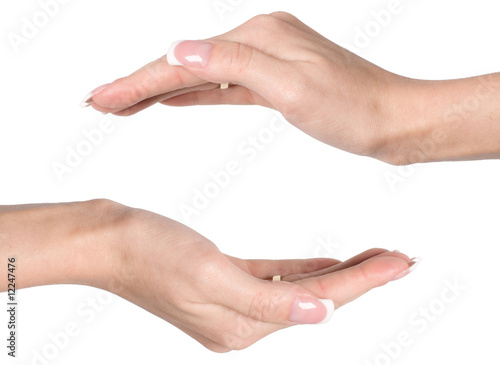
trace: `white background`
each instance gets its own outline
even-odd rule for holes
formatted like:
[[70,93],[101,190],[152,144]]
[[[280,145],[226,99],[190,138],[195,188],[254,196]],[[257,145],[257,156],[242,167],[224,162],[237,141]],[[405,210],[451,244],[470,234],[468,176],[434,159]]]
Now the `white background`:
[[[103,197],[160,213],[189,225],[216,243],[223,252],[245,258],[297,258],[328,255],[342,260],[374,246],[395,249],[423,258],[420,268],[405,279],[373,291],[338,311],[329,325],[297,327],[268,336],[248,349],[223,355],[212,353],[174,327],[116,296],[90,321],[91,314],[81,315],[88,297],[110,298],[93,288],[64,286],[28,289],[19,292],[21,333],[19,348],[21,356],[11,364],[202,363],[232,364],[311,363],[344,364],[465,364],[497,361],[500,321],[498,284],[500,177],[498,161],[442,163],[419,165],[403,170],[374,160],[351,155],[322,144],[290,126],[276,136],[250,164],[237,151],[237,146],[266,127],[274,112],[258,107],[198,107],[186,109],[157,106],[130,118],[108,117],[117,125],[79,166],[59,181],[50,164],[65,161],[67,146],[74,146],[84,138],[81,131],[96,128],[103,116],[78,106],[82,97],[93,88],[127,74],[165,53],[172,40],[205,38],[231,29],[255,15],[280,10],[291,12],[320,33],[386,69],[413,78],[440,79],[464,77],[500,71],[498,1],[401,0],[401,10],[362,48],[354,46],[355,33],[374,20],[372,12],[387,9],[389,0],[327,1],[234,1],[222,19],[213,8],[213,0],[195,1],[68,1],[32,39],[15,50],[8,38],[13,32],[20,35],[24,17],[31,19],[41,8],[36,0],[1,2],[0,137],[1,204],[71,201]],[[210,180],[209,172],[221,170],[232,158],[242,162],[243,170],[198,216],[186,223],[178,206],[191,201],[194,188],[202,189]],[[55,334],[74,321],[80,333],[46,362],[34,361],[34,354],[54,345],[48,334]],[[408,332],[412,343],[392,356],[384,354],[383,345],[396,341],[400,332]],[[444,305],[440,298],[446,280],[466,286],[452,302]],[[7,319],[4,310],[0,311],[1,364],[6,363],[4,340]],[[430,306],[435,315],[432,321],[422,319],[417,310]],[[399,175],[401,180],[392,190],[386,180],[387,173]]]

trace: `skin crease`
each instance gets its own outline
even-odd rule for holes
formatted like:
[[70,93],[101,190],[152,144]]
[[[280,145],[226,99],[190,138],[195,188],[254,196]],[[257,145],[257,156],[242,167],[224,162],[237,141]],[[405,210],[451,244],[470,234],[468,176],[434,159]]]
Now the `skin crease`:
[[[88,100],[95,110],[122,116],[129,116],[158,103],[171,106],[230,104],[254,104],[276,109],[291,123],[318,140],[349,152],[372,157],[397,165],[431,161],[500,158],[500,73],[457,80],[437,81],[416,80],[391,73],[355,55],[325,38],[288,13],[278,12],[268,15],[259,15],[225,34],[205,40],[213,45],[207,67],[170,66],[164,56],[128,76],[117,80]],[[219,84],[228,82],[232,85],[227,90],[219,90]]]
[[[245,348],[271,333],[294,325],[288,318],[295,297],[332,299],[337,309],[376,287],[384,285],[411,267],[410,259],[402,253],[378,249],[371,249],[344,262],[332,259],[280,260],[245,260],[225,255],[210,241],[182,224],[151,212],[127,207],[109,200],[94,200],[85,202],[0,207],[0,261],[6,262],[9,257],[16,256],[23,263],[16,268],[17,289],[43,285],[62,284],[88,285],[110,291],[134,303],[174,325],[213,351],[222,352]],[[277,273],[283,276],[281,282],[269,281]],[[7,281],[0,281],[0,291],[7,291]]]
[[[206,40],[214,45],[210,61],[205,69],[172,66],[162,57],[127,77],[117,80],[91,98],[92,108],[122,116],[132,115],[156,103],[172,106],[219,104],[255,104],[279,110],[289,122],[321,141],[353,153],[373,157],[396,165],[431,161],[500,158],[500,138],[500,74],[456,80],[438,81],[416,80],[396,75],[366,61],[324,38],[289,14],[280,12],[256,17],[226,34]],[[384,285],[409,268],[409,258],[402,253],[372,249],[344,262],[331,259],[294,260],[244,260],[222,254],[212,242],[179,223],[153,213],[127,207],[104,200],[76,203],[0,207],[0,261],[12,256],[22,257],[24,262],[18,269],[20,287],[67,283],[93,286],[110,291],[136,304],[176,326],[211,350],[219,352],[245,348],[274,331],[295,325],[287,321],[293,295],[333,299],[337,309],[376,287]],[[276,273],[283,275],[283,282],[272,283],[268,280]],[[220,91],[218,84],[230,81],[230,89]],[[6,291],[6,284],[1,282],[0,291]]]

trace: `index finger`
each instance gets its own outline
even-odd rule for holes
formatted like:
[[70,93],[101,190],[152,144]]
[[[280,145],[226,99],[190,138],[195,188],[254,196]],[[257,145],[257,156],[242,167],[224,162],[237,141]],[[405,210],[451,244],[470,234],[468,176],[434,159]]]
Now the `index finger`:
[[103,112],[115,112],[129,107],[149,98],[171,91],[177,90],[182,88],[191,87],[206,83],[204,80],[188,72],[185,68],[169,65],[165,56],[162,57],[148,64],[126,77],[118,79],[110,84],[103,90],[92,97],[92,106],[96,109]]

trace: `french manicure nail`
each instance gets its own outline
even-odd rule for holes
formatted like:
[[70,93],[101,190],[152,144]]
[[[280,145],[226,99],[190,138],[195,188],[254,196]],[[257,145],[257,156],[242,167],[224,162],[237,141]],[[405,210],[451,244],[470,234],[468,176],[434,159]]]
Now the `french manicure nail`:
[[402,278],[406,276],[417,268],[422,259],[419,257],[413,257],[408,263],[409,267],[404,271],[402,272],[392,279],[392,281],[394,281]]
[[205,68],[210,58],[212,47],[211,43],[199,41],[185,41],[181,40],[173,43],[170,47],[167,53],[167,61],[170,65],[183,66],[181,65],[197,68]]
[[90,92],[90,93],[86,95],[80,104],[80,107],[84,108],[89,106],[92,104],[92,100],[91,99],[97,94],[105,89],[109,84],[104,84]]
[[290,321],[298,324],[320,324],[328,322],[331,318],[335,309],[333,301],[329,299],[318,299],[302,297],[295,297],[292,307],[289,318]]

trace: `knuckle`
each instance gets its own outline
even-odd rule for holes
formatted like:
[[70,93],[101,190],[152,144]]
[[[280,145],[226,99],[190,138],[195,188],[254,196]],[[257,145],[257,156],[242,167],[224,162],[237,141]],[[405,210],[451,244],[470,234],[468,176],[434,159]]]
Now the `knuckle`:
[[244,72],[251,64],[253,55],[253,48],[242,44],[243,43],[235,42],[228,53],[224,56],[223,61],[223,66],[226,70],[230,70],[231,72],[240,73]]
[[284,21],[290,22],[294,22],[298,20],[296,17],[291,14],[287,12],[281,11],[277,11],[269,14],[271,16],[280,19]]
[[303,259],[299,262],[301,262],[301,266],[302,268],[301,272],[305,272],[307,273],[312,272],[317,270],[319,265],[318,266],[318,261],[314,260],[311,260]]
[[258,294],[254,296],[250,303],[248,314],[248,318],[249,317],[261,322],[267,322],[276,315],[279,311],[280,307],[278,298],[274,296],[267,296],[262,293],[258,293]]
[[320,279],[321,280],[317,280],[317,290],[321,293],[327,294],[329,291],[325,281]]
[[251,27],[264,27],[272,26],[277,24],[281,21],[278,18],[273,16],[269,14],[260,14],[250,19],[246,24],[247,25]]
[[287,17],[284,15],[283,17],[274,15],[272,15],[277,13],[273,13],[271,14],[266,14],[258,15],[252,18],[243,25],[244,29],[250,31],[250,32],[255,31],[261,32],[264,34],[272,34],[288,32],[292,21],[286,21]]
[[359,269],[358,278],[360,282],[367,283],[372,286],[374,283],[374,277],[373,279],[372,273],[370,269],[370,265],[365,264],[367,263],[362,263],[359,267]]
[[117,106],[128,106],[136,103],[144,99],[144,95],[146,95],[147,89],[145,83],[137,83],[131,84],[127,78],[122,78],[115,80],[113,84],[121,91],[119,100],[115,101]]

